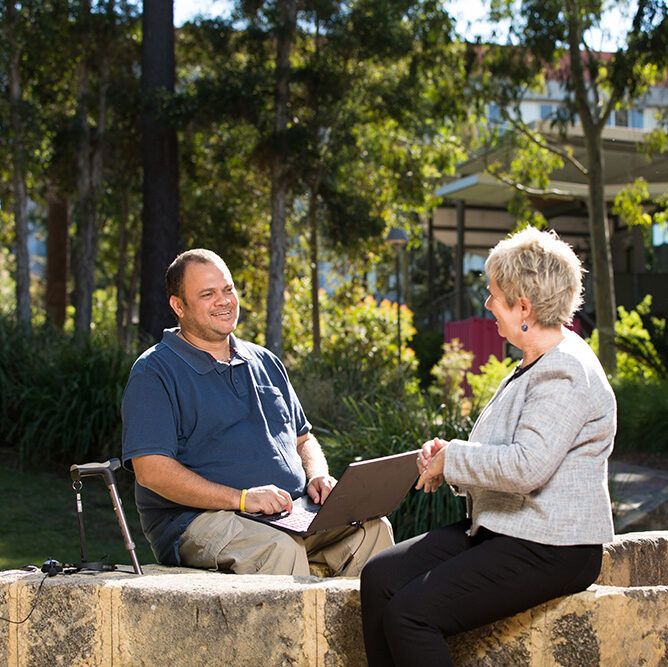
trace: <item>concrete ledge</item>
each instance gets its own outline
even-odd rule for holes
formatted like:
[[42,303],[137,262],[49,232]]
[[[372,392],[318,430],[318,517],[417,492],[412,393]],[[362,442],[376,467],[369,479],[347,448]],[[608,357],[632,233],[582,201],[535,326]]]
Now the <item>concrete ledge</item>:
[[[359,609],[358,580],[226,575],[188,569],[148,566],[143,577],[122,573],[61,575],[45,580],[34,612],[24,624],[10,625],[0,620],[0,663],[17,667],[56,665],[294,665],[308,667],[365,665]],[[603,571],[596,585],[579,594],[561,598],[450,640],[455,664],[465,666],[605,666],[668,665],[668,532],[623,535],[606,548]],[[18,571],[0,572],[0,616],[17,621],[28,616],[43,576]]]

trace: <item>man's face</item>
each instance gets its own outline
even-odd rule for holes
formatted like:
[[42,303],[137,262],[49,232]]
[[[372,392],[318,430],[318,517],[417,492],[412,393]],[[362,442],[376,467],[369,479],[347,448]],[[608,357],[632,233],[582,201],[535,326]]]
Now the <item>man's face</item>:
[[183,298],[171,295],[170,304],[177,316],[182,330],[188,335],[189,333],[207,342],[218,342],[225,339],[236,328],[239,315],[239,300],[231,274],[225,264],[190,262],[185,269],[182,288]]

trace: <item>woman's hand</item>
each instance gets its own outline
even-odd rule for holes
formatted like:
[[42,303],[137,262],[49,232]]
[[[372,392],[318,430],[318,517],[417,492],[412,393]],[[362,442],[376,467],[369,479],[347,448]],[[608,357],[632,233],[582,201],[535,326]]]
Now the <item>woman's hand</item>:
[[417,465],[420,476],[416,485],[417,490],[421,489],[425,492],[435,492],[444,481],[443,470],[444,470],[445,454],[448,442],[439,438],[435,438],[424,443],[417,458]]

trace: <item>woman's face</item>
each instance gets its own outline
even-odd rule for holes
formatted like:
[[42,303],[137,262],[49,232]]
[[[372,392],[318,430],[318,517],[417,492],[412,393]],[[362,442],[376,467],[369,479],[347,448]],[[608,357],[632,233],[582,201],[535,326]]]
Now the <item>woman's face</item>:
[[510,342],[518,347],[520,329],[522,322],[522,311],[519,299],[515,302],[514,307],[509,307],[503,293],[494,279],[491,279],[488,286],[489,295],[485,302],[485,307],[492,313],[496,320],[499,334]]

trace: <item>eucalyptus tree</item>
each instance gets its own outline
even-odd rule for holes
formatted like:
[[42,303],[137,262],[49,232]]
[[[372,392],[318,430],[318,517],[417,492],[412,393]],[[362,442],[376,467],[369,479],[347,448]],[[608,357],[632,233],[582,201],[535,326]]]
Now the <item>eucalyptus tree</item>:
[[142,77],[143,110],[142,117],[142,145],[144,174],[143,185],[144,196],[141,265],[140,333],[157,340],[166,326],[174,321],[164,294],[163,280],[166,269],[177,253],[179,246],[179,183],[177,138],[176,129],[165,111],[175,86],[175,73],[173,0],[145,0],[143,4]]
[[[618,0],[605,4],[597,0],[494,0],[491,4],[495,18],[510,21],[510,46],[480,49],[481,76],[486,92],[505,109],[505,117],[529,142],[554,153],[577,168],[587,178],[589,231],[591,241],[597,326],[600,333],[600,356],[604,367],[609,373],[615,370],[614,325],[616,313],[609,226],[604,195],[605,164],[602,143],[602,134],[613,110],[627,108],[654,83],[664,80],[668,60],[668,14],[665,0],[639,0],[631,4]],[[586,166],[575,159],[562,138],[552,142],[534,132],[519,120],[517,109],[527,88],[547,69],[558,71],[564,90],[558,122],[563,129],[577,120],[581,123],[587,155]],[[610,55],[593,49],[590,30],[600,26],[605,8],[631,12],[631,21],[623,43]]]
[[10,0],[2,8],[2,34],[6,49],[4,54],[6,83],[8,91],[8,104],[11,168],[11,175],[14,227],[16,309],[17,320],[27,332],[31,327],[30,272],[30,259],[28,249],[28,204],[27,181],[26,110],[24,89],[25,83],[22,64],[25,58],[26,42],[26,11],[22,11],[20,4]]
[[195,74],[184,78],[184,111],[201,132],[208,122],[224,162],[231,158],[221,147],[235,142],[220,139],[245,132],[247,167],[258,175],[252,180],[263,194],[246,202],[247,207],[265,203],[270,214],[269,259],[266,310],[266,344],[279,354],[282,346],[282,317],[285,292],[286,220],[302,217],[309,221],[312,253],[314,324],[317,328],[317,234],[338,247],[353,248],[361,239],[380,238],[383,230],[402,209],[414,211],[445,167],[455,159],[442,121],[460,107],[454,72],[463,70],[450,45],[451,22],[438,3],[415,0],[356,0],[348,2],[304,0],[294,3],[273,2],[237,3],[231,19],[195,23],[181,32],[189,47],[178,52],[191,63],[198,43],[194,35],[205,36],[206,66],[199,58]]
[[330,14],[322,13],[317,5],[313,8],[311,32],[303,35],[295,76],[303,137],[300,179],[305,196],[310,245],[313,351],[319,353],[318,260],[319,237],[339,251],[370,250],[369,239],[376,245],[387,226],[413,218],[426,209],[431,193],[444,172],[452,169],[458,152],[450,136],[452,128],[466,112],[458,92],[465,79],[465,71],[459,48],[452,42],[452,23],[448,14],[436,3],[408,2],[348,3]]

